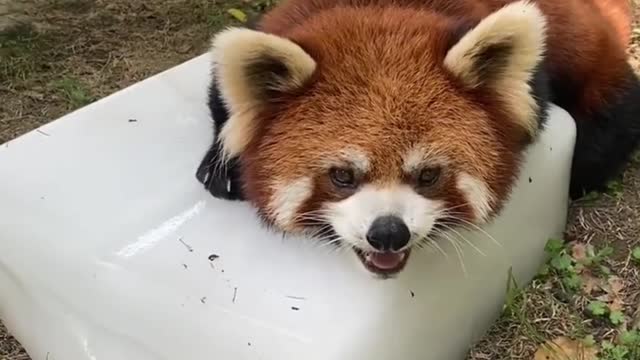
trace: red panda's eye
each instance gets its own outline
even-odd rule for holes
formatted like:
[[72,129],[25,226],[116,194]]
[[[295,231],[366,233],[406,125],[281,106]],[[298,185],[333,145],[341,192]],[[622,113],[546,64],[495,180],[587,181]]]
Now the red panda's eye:
[[424,186],[422,187],[430,186],[434,185],[438,180],[440,176],[441,172],[441,168],[437,166],[433,167],[428,167],[423,169],[420,173],[418,178],[418,182],[419,186]]
[[353,171],[349,169],[335,168],[330,170],[330,176],[332,181],[335,186],[340,187],[354,187],[356,184],[355,176]]

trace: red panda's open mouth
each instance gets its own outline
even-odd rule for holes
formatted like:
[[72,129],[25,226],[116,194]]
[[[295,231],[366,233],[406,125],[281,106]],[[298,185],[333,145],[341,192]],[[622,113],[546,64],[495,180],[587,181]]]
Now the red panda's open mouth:
[[411,248],[402,252],[368,252],[366,253],[361,250],[354,248],[355,252],[367,270],[375,274],[383,276],[389,276],[394,275],[402,271],[405,267],[410,256]]

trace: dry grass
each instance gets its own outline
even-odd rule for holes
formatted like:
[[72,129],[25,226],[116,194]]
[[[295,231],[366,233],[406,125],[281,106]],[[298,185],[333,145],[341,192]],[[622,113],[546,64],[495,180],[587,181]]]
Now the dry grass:
[[222,2],[214,0],[153,0],[149,1],[105,0],[39,0],[23,9],[31,21],[0,35],[0,96],[3,100],[0,104],[0,144],[72,110],[125,87],[195,56],[206,50],[211,33],[234,19],[225,11],[230,7],[250,8],[258,10],[265,5],[261,0],[230,0]]
[[[112,0],[40,0],[32,2],[22,1],[19,26],[0,34],[0,143],[7,141],[77,108],[204,52],[211,34],[234,20],[226,11],[231,7],[251,11],[259,11],[270,4],[268,0],[156,0],[143,1]],[[541,342],[561,336],[580,338],[591,335],[597,344],[604,340],[615,341],[616,335],[640,321],[637,311],[640,298],[639,267],[633,264],[629,251],[640,244],[640,163],[633,162],[620,183],[614,184],[611,195],[602,195],[599,199],[573,204],[566,238],[579,245],[591,244],[599,249],[610,244],[615,250],[614,254],[603,259],[600,265],[608,268],[617,284],[617,305],[624,316],[623,324],[614,325],[605,319],[591,315],[585,309],[591,301],[611,297],[611,286],[606,280],[607,276],[585,277],[589,281],[600,281],[601,288],[568,292],[562,274],[552,273],[538,278],[526,288],[509,292],[504,314],[481,341],[470,351],[469,360],[531,359]],[[29,359],[0,324],[0,360]],[[631,49],[634,64],[640,65],[640,31]]]

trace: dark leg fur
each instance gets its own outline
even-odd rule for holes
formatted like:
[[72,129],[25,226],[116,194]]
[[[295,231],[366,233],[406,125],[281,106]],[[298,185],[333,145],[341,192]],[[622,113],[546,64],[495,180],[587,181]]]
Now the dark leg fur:
[[196,173],[196,177],[214,197],[229,200],[242,200],[241,184],[239,178],[239,166],[237,158],[233,158],[226,162],[222,162],[222,151],[221,144],[217,141],[221,128],[229,118],[229,114],[220,96],[215,79],[212,80],[209,90],[209,107],[214,124],[214,139],[211,146],[206,153],[199,166]]
[[640,136],[640,81],[631,68],[629,68],[629,79],[628,86],[611,101],[605,108],[599,109],[588,119],[576,118],[577,130],[577,137],[571,175],[570,194],[571,198],[576,199],[591,191],[602,191],[608,182],[620,174],[632,154],[639,144]]
[[[220,94],[218,88],[215,78],[212,78],[209,89],[209,93],[208,104],[214,125],[214,138],[211,145],[201,161],[196,173],[197,180],[204,185],[207,190],[216,198],[231,200],[244,200],[240,178],[238,158],[233,158],[226,162],[222,162],[222,150],[221,145],[218,141],[220,131],[223,126],[229,119],[229,113],[225,106]],[[259,17],[253,17],[248,23],[247,27],[253,29],[257,28]]]

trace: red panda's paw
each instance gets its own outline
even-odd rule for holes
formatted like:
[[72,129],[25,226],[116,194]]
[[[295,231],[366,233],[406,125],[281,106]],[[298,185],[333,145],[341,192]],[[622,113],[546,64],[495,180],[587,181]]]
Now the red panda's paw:
[[213,143],[202,159],[196,171],[196,178],[213,197],[221,199],[232,200],[244,200],[242,193],[239,170],[238,159],[234,158],[224,161],[222,157],[222,151],[217,143]]

